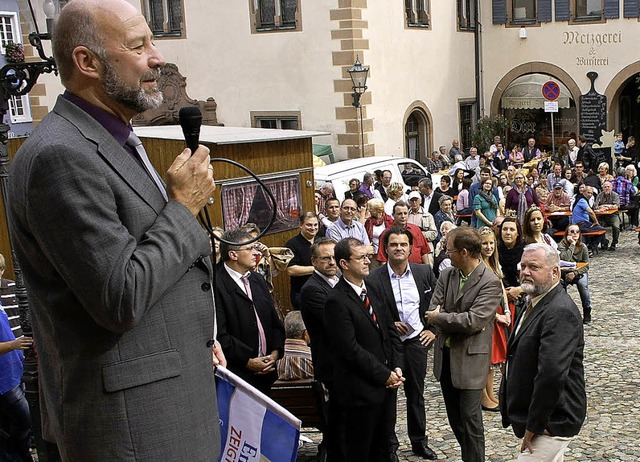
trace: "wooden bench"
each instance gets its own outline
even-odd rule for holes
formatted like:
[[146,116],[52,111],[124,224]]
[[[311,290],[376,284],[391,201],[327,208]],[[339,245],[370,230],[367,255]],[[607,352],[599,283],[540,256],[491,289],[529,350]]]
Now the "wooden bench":
[[[606,234],[606,230],[596,230],[598,231],[585,232],[581,232],[581,235],[589,237],[590,236],[598,236]],[[556,231],[553,235],[553,237],[560,237],[560,238],[564,237],[565,233],[565,231]]]
[[291,381],[278,380],[271,386],[271,398],[290,412],[295,416],[302,421],[302,427],[313,427],[323,432],[327,425],[328,412],[325,398],[324,389],[321,383],[312,379],[304,380],[289,380]]

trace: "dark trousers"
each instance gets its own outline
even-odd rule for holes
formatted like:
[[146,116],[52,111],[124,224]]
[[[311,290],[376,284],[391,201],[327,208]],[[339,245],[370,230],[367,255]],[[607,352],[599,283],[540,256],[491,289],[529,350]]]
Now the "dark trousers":
[[393,429],[390,416],[396,403],[394,390],[386,390],[384,401],[380,405],[362,406],[344,406],[345,420],[345,439],[348,462],[389,462],[391,451],[389,436]]
[[27,401],[25,397],[23,387],[20,385],[0,396],[0,460],[14,462],[33,462],[29,449],[31,438],[31,422],[29,409]]
[[323,382],[329,393],[329,399],[327,404],[328,408],[328,417],[327,428],[323,430],[323,443],[326,448],[327,458],[327,462],[346,462],[346,450],[344,438],[345,432],[345,415],[336,397],[332,382]]
[[451,378],[449,348],[443,348],[442,367],[440,381],[449,423],[461,447],[462,461],[467,462],[485,462],[485,443],[481,404],[482,390],[464,390],[455,388],[452,383]]
[[[424,394],[424,386],[427,367],[427,348],[422,345],[417,337],[403,342],[405,365],[403,372],[405,379],[403,386],[407,404],[407,425],[408,435],[412,445],[420,443],[427,444],[425,407]],[[393,451],[397,450],[399,444],[395,430],[391,434],[391,445]],[[397,408],[394,406],[393,419],[393,429],[395,426],[397,415]]]

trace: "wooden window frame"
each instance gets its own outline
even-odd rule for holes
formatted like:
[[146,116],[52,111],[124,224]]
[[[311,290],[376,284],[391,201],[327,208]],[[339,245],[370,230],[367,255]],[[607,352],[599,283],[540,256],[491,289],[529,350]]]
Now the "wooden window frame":
[[[474,32],[476,28],[477,18],[477,12],[473,11],[475,6],[475,0],[457,0],[457,25],[458,31],[467,32]],[[470,25],[463,25],[462,17],[463,7],[466,12],[471,16],[468,21]]]
[[302,31],[301,10],[301,0],[294,0],[296,3],[296,9],[294,17],[294,25],[287,24],[283,24],[282,11],[282,2],[286,0],[274,0],[274,24],[264,25],[261,24],[260,5],[260,0],[249,0],[250,22],[251,20],[252,33],[287,32],[293,32]]
[[[162,0],[163,10],[163,31],[153,30],[151,16],[151,2],[154,0],[142,0],[142,7],[143,13],[151,30],[155,39],[186,39],[186,24],[185,17],[184,0]],[[175,2],[180,2],[180,9],[181,13],[180,28],[179,32],[171,31],[169,25],[169,20],[170,8],[169,4]]]
[[255,128],[261,128],[259,121],[266,119],[275,119],[278,126],[274,129],[281,129],[281,122],[284,120],[296,120],[298,126],[297,130],[302,130],[301,111],[250,111],[251,122],[251,126]]
[[519,27],[524,25],[528,26],[535,25],[539,25],[538,18],[538,5],[537,0],[533,0],[534,6],[533,18],[517,19],[515,17],[514,11],[514,7],[516,0],[507,0],[507,12],[508,18],[507,23],[512,26]]
[[[430,0],[404,0],[403,9],[404,7],[404,17],[405,29],[419,29],[430,30],[432,25],[430,6]],[[422,19],[418,18],[419,11],[424,11],[424,16]],[[408,12],[408,2],[411,2],[411,12]]]
[[593,24],[606,23],[606,19],[604,15],[604,0],[600,0],[601,7],[601,11],[599,16],[577,16],[577,12],[578,8],[577,1],[579,0],[570,0],[570,17],[569,24]]
[[[17,13],[10,11],[0,11],[0,18],[9,20],[10,25],[12,29],[11,34],[12,32],[13,37],[11,41],[14,43],[19,44],[23,43],[22,39],[22,35],[20,30],[20,26]],[[1,28],[2,32],[0,34],[0,54],[6,55],[5,44],[4,34],[5,35],[4,23]],[[6,40],[7,43],[10,40]]]

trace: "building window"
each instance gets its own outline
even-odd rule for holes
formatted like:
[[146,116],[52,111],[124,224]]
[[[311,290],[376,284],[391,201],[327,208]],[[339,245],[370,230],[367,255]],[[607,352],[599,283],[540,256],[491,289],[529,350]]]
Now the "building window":
[[301,30],[299,14],[300,10],[300,0],[250,0],[251,7],[253,18],[253,32],[272,31],[295,30]]
[[17,21],[17,14],[13,12],[0,12],[0,52],[5,55],[5,45],[9,42],[22,43],[22,40]]
[[411,112],[405,123],[405,157],[409,158],[421,163],[425,163],[429,152],[428,139],[428,122],[422,111],[416,109]]
[[458,0],[458,26],[460,30],[472,31],[475,30],[476,21],[475,0]]
[[536,0],[512,0],[512,23],[535,23],[537,19],[536,12]]
[[145,14],[154,37],[182,37],[184,28],[183,21],[183,5],[182,0],[144,0]]
[[428,28],[430,25],[429,0],[405,0],[406,27],[419,27]]
[[472,144],[472,135],[475,124],[475,102],[461,102],[459,108],[460,106],[460,140],[464,150],[467,154]]
[[603,16],[603,0],[575,0],[575,6],[574,21],[600,21]]
[[32,122],[28,95],[21,96],[12,96],[9,102],[10,115],[11,123],[21,123]]
[[280,112],[276,113],[270,112],[251,112],[252,126],[257,128],[276,129],[280,129],[297,130],[301,128],[300,116],[300,112]]

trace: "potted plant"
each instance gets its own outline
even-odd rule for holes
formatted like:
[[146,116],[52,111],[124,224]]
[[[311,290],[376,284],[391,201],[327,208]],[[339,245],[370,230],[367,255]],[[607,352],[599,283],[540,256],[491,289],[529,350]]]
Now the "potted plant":
[[16,43],[9,41],[4,45],[6,61],[10,63],[19,63],[25,61],[24,51],[24,47],[21,43]]

